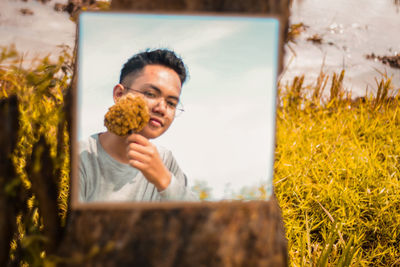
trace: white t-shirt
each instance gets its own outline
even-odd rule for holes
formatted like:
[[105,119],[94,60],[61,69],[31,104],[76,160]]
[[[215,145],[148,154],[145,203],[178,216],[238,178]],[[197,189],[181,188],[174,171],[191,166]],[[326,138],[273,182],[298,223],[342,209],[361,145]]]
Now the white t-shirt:
[[165,165],[172,174],[171,182],[165,190],[158,192],[157,188],[145,178],[141,172],[128,164],[121,163],[112,158],[103,148],[100,143],[98,138],[99,134],[94,134],[85,142],[80,143],[79,163],[80,189],[79,196],[81,202],[113,201],[197,201],[198,197],[187,187],[187,179],[169,150],[159,146],[157,148],[161,158]]

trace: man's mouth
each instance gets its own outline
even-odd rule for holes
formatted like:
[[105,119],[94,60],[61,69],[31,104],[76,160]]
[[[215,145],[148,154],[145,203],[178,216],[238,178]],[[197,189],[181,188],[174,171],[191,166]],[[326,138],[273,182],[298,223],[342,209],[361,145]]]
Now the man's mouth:
[[151,119],[150,117],[149,123],[150,125],[158,127],[162,127],[163,125],[163,123],[159,119],[152,117]]

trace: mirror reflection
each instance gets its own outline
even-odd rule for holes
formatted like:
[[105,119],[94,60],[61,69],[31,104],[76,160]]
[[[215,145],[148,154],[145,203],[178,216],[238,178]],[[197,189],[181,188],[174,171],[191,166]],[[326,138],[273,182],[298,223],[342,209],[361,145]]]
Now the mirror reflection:
[[79,20],[78,55],[78,136],[79,146],[78,194],[80,202],[129,201],[163,202],[168,201],[204,201],[268,199],[272,192],[273,161],[275,125],[276,80],[278,61],[279,23],[274,18],[233,16],[136,14],[120,13],[82,13]]

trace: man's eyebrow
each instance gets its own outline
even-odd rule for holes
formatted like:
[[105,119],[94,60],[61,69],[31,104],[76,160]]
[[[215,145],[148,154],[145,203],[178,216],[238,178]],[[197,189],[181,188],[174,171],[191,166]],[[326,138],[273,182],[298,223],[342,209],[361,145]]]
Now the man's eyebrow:
[[[161,94],[161,90],[156,86],[152,84],[148,84],[149,87],[155,90],[159,93]],[[179,97],[173,96],[167,96],[167,98],[172,98],[177,100],[178,101],[180,100]]]

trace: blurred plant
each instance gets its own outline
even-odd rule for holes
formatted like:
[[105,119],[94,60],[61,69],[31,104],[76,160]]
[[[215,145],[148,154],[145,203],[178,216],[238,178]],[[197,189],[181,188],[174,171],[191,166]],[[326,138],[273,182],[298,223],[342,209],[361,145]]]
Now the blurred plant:
[[193,191],[197,194],[200,200],[208,200],[212,198],[211,192],[212,190],[212,188],[208,186],[207,182],[205,181],[194,180],[194,184],[191,189]]
[[291,42],[296,43],[296,40],[300,35],[303,32],[309,27],[302,23],[298,23],[296,24],[291,24],[289,27],[286,43],[287,41],[287,43]]
[[280,88],[280,98],[277,113],[277,125],[275,159],[274,190],[282,210],[288,239],[290,260],[293,266],[341,266],[358,265],[393,266],[399,263],[400,251],[400,213],[399,179],[400,173],[400,135],[398,130],[400,126],[400,96],[391,83],[391,79],[384,76],[378,84],[376,94],[354,99],[343,88],[344,70],[339,75],[333,74],[328,95],[324,90],[329,76],[321,71],[316,85],[304,85],[302,77],[296,77],[291,84]]
[[291,43],[296,43],[296,39],[300,36],[300,34],[306,30],[309,26],[306,25],[302,23],[299,23],[295,24],[291,24],[289,27],[285,42],[287,47],[287,49],[288,47],[293,54],[293,55],[292,59],[289,62],[289,66],[294,57],[298,56],[297,55],[294,49],[292,48]]
[[238,192],[232,192],[232,198],[235,200],[269,200],[272,194],[272,188],[271,184],[265,183],[260,183],[260,184],[249,186],[242,187]]
[[311,36],[306,39],[306,40],[311,42],[315,44],[321,44],[323,43],[323,39],[321,35],[317,34],[315,34]]
[[46,252],[52,252],[56,247],[57,239],[60,235],[65,222],[69,199],[69,136],[67,130],[67,122],[64,110],[64,98],[71,79],[72,59],[67,47],[63,47],[57,62],[50,62],[49,57],[34,60],[29,68],[22,68],[23,59],[17,52],[14,46],[1,48],[0,59],[0,100],[6,100],[16,95],[19,118],[19,131],[12,134],[16,136],[16,147],[10,156],[14,165],[16,176],[12,178],[7,178],[4,191],[17,212],[15,218],[14,239],[11,244],[10,264],[24,263],[34,266],[42,266]]
[[79,13],[82,11],[106,11],[110,9],[111,1],[107,0],[76,0],[68,0],[68,2],[63,9],[69,13],[70,15],[70,19],[75,22],[79,21],[78,20]]

